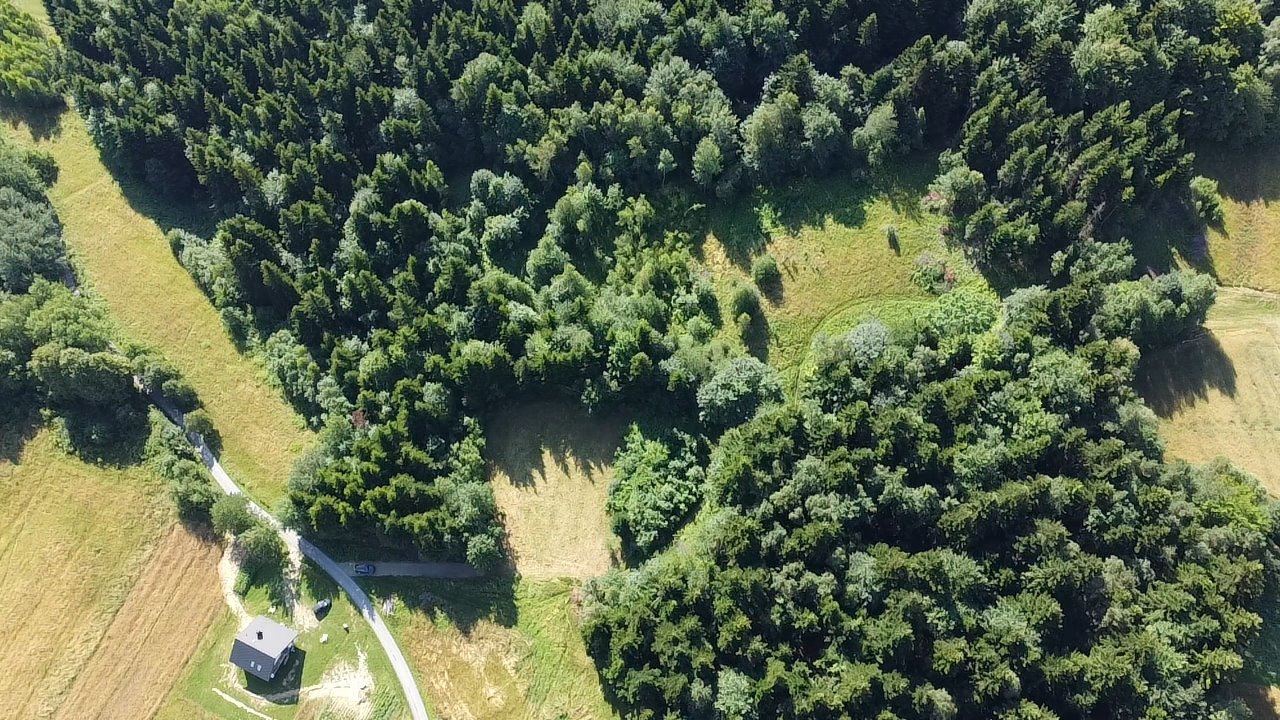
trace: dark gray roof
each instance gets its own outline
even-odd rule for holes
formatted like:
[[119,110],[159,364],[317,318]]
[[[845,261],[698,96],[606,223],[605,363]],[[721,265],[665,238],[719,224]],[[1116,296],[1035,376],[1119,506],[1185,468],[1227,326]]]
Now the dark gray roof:
[[233,664],[264,680],[270,680],[278,660],[296,640],[296,632],[263,616],[257,616],[237,635],[232,650],[230,660]]

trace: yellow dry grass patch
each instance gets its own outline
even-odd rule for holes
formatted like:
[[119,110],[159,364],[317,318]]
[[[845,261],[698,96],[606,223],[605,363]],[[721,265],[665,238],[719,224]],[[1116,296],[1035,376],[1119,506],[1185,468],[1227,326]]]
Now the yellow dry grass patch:
[[[103,164],[80,115],[70,110],[61,116],[58,128],[51,136],[36,140],[28,126],[19,122],[12,133],[21,145],[51,152],[59,167],[59,177],[49,194],[63,225],[66,242],[81,277],[105,300],[112,316],[129,337],[161,352],[191,381],[223,438],[223,462],[251,495],[270,506],[284,495],[284,486],[293,460],[313,437],[269,381],[263,367],[239,354],[225,333],[219,315],[173,255],[161,229],[152,218],[135,207],[134,202],[148,212],[172,212],[149,197],[128,197]],[[136,195],[145,195],[145,187],[136,190]]]
[[619,416],[590,416],[568,403],[545,401],[514,405],[488,421],[486,445],[492,484],[518,574],[530,578],[589,578],[605,574],[614,564],[621,546],[612,531],[605,507],[608,487],[612,477],[611,462],[627,426]]
[[1220,288],[1216,306],[1210,311],[1205,333],[1167,349],[1151,353],[1141,364],[1138,389],[1161,418],[1161,433],[1170,456],[1198,463],[1222,455],[1257,477],[1274,494],[1280,495],[1280,296],[1244,289]]
[[579,590],[571,580],[520,581],[512,587],[505,578],[492,581],[417,581],[398,585],[401,593],[420,597],[388,618],[411,663],[417,668],[435,717],[445,720],[542,720],[546,719],[603,720],[616,717],[603,695],[594,666],[586,653],[573,604]]
[[141,468],[110,470],[84,464],[57,449],[51,432],[40,432],[27,442],[16,463],[0,460],[0,668],[0,706],[7,717],[52,718],[100,647],[118,609],[124,604],[156,538],[161,535],[169,519],[161,484]]
[[1221,228],[1210,228],[1207,240],[1212,270],[1223,285],[1248,287],[1280,293],[1280,148],[1252,148],[1243,153],[1217,151],[1200,153],[1199,171],[1219,182],[1224,199],[1223,205],[1225,220]]
[[174,526],[161,542],[109,628],[96,653],[79,674],[67,700],[56,716],[60,720],[136,720],[153,717],[197,646],[202,630],[211,624],[223,606],[216,569],[220,548],[216,543],[197,537],[181,526]]

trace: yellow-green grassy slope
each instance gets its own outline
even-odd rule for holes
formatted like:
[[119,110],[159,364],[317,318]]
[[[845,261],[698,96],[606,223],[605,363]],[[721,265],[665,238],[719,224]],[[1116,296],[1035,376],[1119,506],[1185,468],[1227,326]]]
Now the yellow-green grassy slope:
[[1223,208],[1225,219],[1220,227],[1210,228],[1207,237],[1209,263],[1207,268],[1215,274],[1222,285],[1239,286],[1280,293],[1280,148],[1251,148],[1249,152],[1203,151],[1199,154],[1198,171],[1218,181],[1224,198]]
[[[797,181],[786,188],[759,193],[712,209],[709,235],[703,245],[703,265],[710,271],[725,310],[726,335],[736,333],[727,303],[735,283],[751,283],[749,270],[752,259],[764,253],[773,254],[783,275],[781,292],[761,298],[768,324],[767,360],[793,380],[804,370],[812,341],[819,333],[840,334],[867,319],[879,319],[891,328],[913,329],[936,298],[911,281],[918,260],[925,252],[945,262],[955,274],[956,285],[992,291],[961,253],[946,246],[941,231],[943,220],[938,216],[920,212],[918,203],[933,169],[929,163],[914,161],[905,164],[890,184],[838,179]],[[890,242],[890,227],[897,239]]]
[[[196,389],[223,440],[223,464],[252,496],[270,506],[284,496],[285,482],[295,456],[312,440],[303,423],[269,381],[261,365],[239,354],[227,336],[217,312],[174,257],[159,225],[136,206],[158,207],[141,187],[129,198],[104,165],[81,117],[72,109],[62,115],[55,130],[36,139],[27,123],[13,120],[11,134],[21,145],[51,152],[59,167],[59,178],[49,194],[63,224],[66,241],[81,277],[107,302],[110,313],[128,337],[157,349],[176,365]],[[47,24],[44,8],[33,0],[23,0],[17,5]]]
[[39,431],[24,444],[11,426],[0,428],[0,659],[6,671],[0,673],[0,703],[7,717],[51,718],[66,699],[76,679],[95,652],[145,564],[149,551],[171,520],[161,482],[142,466],[111,470],[81,462],[58,449],[52,431]]
[[481,581],[385,580],[373,582],[372,593],[380,597],[397,596],[397,610],[386,619],[413,665],[421,670],[423,687],[430,700],[434,715],[444,719],[481,718],[488,720],[553,720],[560,717],[578,720],[609,720],[618,716],[605,699],[595,667],[585,651],[576,608],[583,592],[577,582],[567,578],[550,580],[520,580],[507,577]]

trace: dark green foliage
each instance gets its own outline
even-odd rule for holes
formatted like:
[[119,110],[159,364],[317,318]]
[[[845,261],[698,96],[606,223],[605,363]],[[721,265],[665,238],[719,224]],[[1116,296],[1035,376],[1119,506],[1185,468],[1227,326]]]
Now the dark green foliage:
[[614,459],[614,478],[609,488],[607,507],[615,530],[633,557],[645,558],[665,546],[701,499],[704,476],[698,453],[698,441],[686,433],[674,431],[658,437],[647,437],[634,424]]
[[772,255],[767,253],[757,257],[752,261],[751,270],[751,276],[756,285],[764,292],[775,292],[781,287],[782,275],[776,260]]
[[967,286],[952,290],[941,296],[929,309],[924,320],[925,327],[937,336],[942,337],[981,333],[994,325],[999,315],[1000,306],[997,298],[985,291]]
[[736,318],[743,316],[754,317],[761,313],[761,304],[759,292],[747,284],[736,284],[732,292],[729,307],[731,314]]
[[37,106],[55,105],[61,102],[59,49],[45,36],[36,20],[10,3],[5,3],[0,6],[0,97],[7,101]]
[[200,436],[204,443],[216,453],[221,447],[220,436],[208,413],[203,408],[198,408],[184,414],[183,420],[186,431]]
[[926,252],[917,257],[911,277],[912,282],[925,291],[936,294],[941,294],[950,290],[955,280],[953,271],[949,270],[945,261],[933,254]]
[[1212,225],[1220,225],[1223,221],[1222,199],[1218,189],[1218,182],[1202,176],[1195,176],[1189,183],[1190,196],[1195,213],[1203,222]]
[[36,277],[59,280],[66,271],[65,253],[60,230],[51,207],[43,201],[33,201],[9,187],[0,187],[0,291],[15,293],[25,292]]
[[250,511],[248,498],[242,494],[220,496],[213,504],[211,510],[211,518],[214,529],[221,535],[230,535],[237,536],[254,527],[260,522]]
[[287,550],[282,539],[273,528],[259,520],[253,525],[238,535],[235,540],[235,545],[239,553],[242,567],[251,577],[262,578],[281,571],[286,560]]
[[1139,280],[1121,282],[1107,287],[1105,300],[1097,318],[1100,331],[1109,336],[1130,338],[1141,347],[1153,347],[1171,343],[1202,324],[1216,296],[1216,283],[1211,276],[1188,271],[1177,271],[1154,278],[1144,277]]
[[222,495],[180,430],[154,409],[151,413],[151,430],[146,453],[152,467],[167,480],[170,496],[174,503],[179,517],[184,523],[199,524],[211,523],[211,508]]
[[1255,481],[1235,471],[1164,464],[1150,442],[1153,420],[1127,386],[1137,355],[1125,341],[1092,341],[1064,351],[1018,332],[975,349],[970,343],[907,349],[852,340],[822,353],[798,403],[773,406],[724,436],[712,458],[708,486],[718,510],[698,543],[597,583],[584,627],[589,649],[628,717],[653,718],[675,715],[776,718],[853,717],[1211,717],[1216,687],[1234,677],[1261,621],[1254,609],[1277,564],[1275,511]]
[[701,421],[710,432],[714,433],[747,421],[762,405],[782,401],[782,388],[776,370],[753,357],[737,357],[723,364],[708,381],[698,389],[697,398]]
[[145,391],[158,394],[182,412],[191,412],[200,406],[200,401],[193,386],[183,377],[175,366],[160,355],[146,351],[133,352],[132,364],[134,375],[139,378]]

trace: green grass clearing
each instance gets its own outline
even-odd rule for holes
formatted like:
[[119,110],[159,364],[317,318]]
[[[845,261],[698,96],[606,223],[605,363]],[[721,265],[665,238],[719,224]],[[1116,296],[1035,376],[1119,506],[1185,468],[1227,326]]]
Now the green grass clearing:
[[1223,205],[1225,220],[1221,227],[1210,228],[1208,233],[1209,269],[1223,285],[1248,287],[1280,293],[1280,147],[1262,147],[1243,152],[1216,150],[1199,152],[1198,172],[1218,181],[1224,200]]
[[614,456],[630,422],[620,414],[590,415],[566,400],[511,403],[486,422],[486,455],[496,500],[507,534],[507,540],[516,568],[523,577],[547,579],[565,577],[584,579],[602,575],[620,561],[620,540],[613,534],[605,507]]
[[395,598],[396,608],[386,619],[411,663],[423,670],[421,680],[434,716],[449,720],[480,717],[489,720],[602,720],[618,717],[604,698],[594,665],[585,652],[578,621],[577,604],[581,591],[574,580],[517,580],[499,578],[481,581],[391,580],[368,581],[372,595]]
[[1149,353],[1140,366],[1138,389],[1161,420],[1161,433],[1170,456],[1200,463],[1222,455],[1257,477],[1272,494],[1280,496],[1280,296],[1242,289],[1220,288],[1217,302],[1208,317],[1205,333],[1167,349]]
[[[958,250],[948,248],[941,234],[942,218],[919,211],[918,201],[934,171],[932,164],[918,160],[907,163],[894,184],[844,179],[801,180],[783,189],[758,191],[749,197],[714,208],[710,213],[710,231],[703,246],[703,263],[710,272],[727,315],[728,299],[736,282],[750,284],[750,259],[766,252],[774,255],[783,274],[780,292],[763,295],[768,328],[767,345],[752,348],[794,381],[805,367],[811,342],[818,333],[840,334],[873,317],[898,331],[912,331],[935,298],[910,279],[924,253],[940,258],[954,275],[956,287],[974,285],[989,290],[987,284]],[[737,337],[733,319],[726,316],[724,335]],[[888,229],[896,229],[896,242],[890,242]]]

